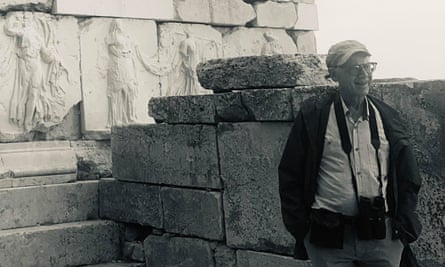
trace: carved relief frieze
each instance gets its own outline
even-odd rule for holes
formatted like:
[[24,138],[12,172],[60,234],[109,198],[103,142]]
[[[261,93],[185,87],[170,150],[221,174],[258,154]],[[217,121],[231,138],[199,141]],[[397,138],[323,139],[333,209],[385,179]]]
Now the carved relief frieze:
[[72,106],[80,100],[79,74],[78,63],[79,58],[78,35],[78,27],[74,18],[68,17],[57,19],[49,14],[29,12],[10,12],[0,20],[0,43],[0,90],[3,96],[0,101],[0,122],[2,134],[8,136],[19,135],[33,130],[46,131],[49,127],[59,124]]
[[157,45],[157,32],[155,22],[147,20],[121,19],[95,18],[83,22],[81,26],[81,32],[83,104],[83,130],[86,135],[97,133],[109,133],[111,126],[127,125],[133,123],[142,123],[153,122],[148,115],[147,105],[150,98],[154,96],[160,96],[159,83],[159,75],[165,72],[158,64]]
[[196,24],[188,24],[166,23],[160,25],[160,45],[159,49],[160,65],[164,67],[165,70],[161,77],[162,94],[166,96],[207,94],[210,92],[202,88],[198,81],[196,73],[196,66],[203,61],[216,58],[223,57],[221,33],[209,26]]

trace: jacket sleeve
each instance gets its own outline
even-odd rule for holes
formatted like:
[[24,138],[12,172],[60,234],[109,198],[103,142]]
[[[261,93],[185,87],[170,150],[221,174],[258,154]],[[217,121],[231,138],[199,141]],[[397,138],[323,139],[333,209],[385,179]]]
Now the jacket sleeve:
[[278,168],[279,180],[279,190],[281,202],[281,207],[283,222],[287,229],[296,239],[296,246],[303,246],[304,237],[307,231],[308,225],[308,220],[304,203],[304,183],[305,169],[308,147],[308,138],[305,130],[304,123],[301,112],[297,116],[297,117],[291,130]]
[[402,240],[406,243],[414,242],[419,237],[422,227],[417,214],[418,193],[421,185],[421,180],[414,154],[409,146],[405,146],[400,153],[397,164],[398,198],[398,211],[396,217],[397,222],[402,235]]

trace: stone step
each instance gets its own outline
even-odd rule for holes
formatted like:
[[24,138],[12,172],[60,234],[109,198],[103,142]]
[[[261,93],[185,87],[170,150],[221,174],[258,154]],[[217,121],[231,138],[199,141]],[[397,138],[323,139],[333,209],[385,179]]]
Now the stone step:
[[145,263],[125,262],[113,262],[111,263],[106,263],[91,265],[83,265],[83,267],[144,267],[146,266]]
[[51,225],[52,226],[40,226],[7,230],[0,230],[0,245],[2,253],[0,253],[0,266],[28,267],[30,266],[39,267],[47,267],[78,266],[112,261],[118,259],[120,250],[119,239],[119,227],[115,222],[107,221],[85,221],[79,222]]
[[0,144],[0,178],[7,179],[0,182],[0,188],[8,187],[27,186],[39,184],[48,184],[69,182],[75,180],[77,172],[77,159],[74,151],[71,147],[69,141],[41,141],[39,142],[11,143],[6,143]]
[[89,220],[98,218],[98,181],[83,181],[73,183],[15,188],[0,189],[0,229],[9,229],[23,227]]

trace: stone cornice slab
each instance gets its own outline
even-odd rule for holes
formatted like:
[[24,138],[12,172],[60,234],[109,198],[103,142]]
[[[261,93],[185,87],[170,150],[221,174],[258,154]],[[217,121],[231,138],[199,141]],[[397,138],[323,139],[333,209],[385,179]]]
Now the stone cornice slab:
[[201,63],[197,67],[197,72],[199,81],[204,88],[210,89],[219,92],[244,89],[277,88],[286,88],[298,86],[303,86],[326,85],[333,83],[325,78],[328,72],[322,60],[318,55],[312,54],[278,54],[280,55],[262,56],[253,56],[211,60]]

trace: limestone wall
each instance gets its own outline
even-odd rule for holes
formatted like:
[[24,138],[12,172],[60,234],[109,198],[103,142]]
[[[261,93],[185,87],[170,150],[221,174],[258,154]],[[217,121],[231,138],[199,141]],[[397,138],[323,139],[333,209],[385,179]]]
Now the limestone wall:
[[122,125],[154,122],[148,114],[147,103],[151,97],[178,95],[193,95],[205,93],[196,77],[196,65],[202,61],[214,58],[283,53],[316,53],[316,46],[313,31],[318,28],[317,8],[313,1],[274,1],[212,0],[111,0],[95,1],[47,0],[43,1],[25,0],[2,0],[0,4],[0,88],[2,95],[0,102],[0,142],[65,139],[109,140],[110,128],[114,125]]
[[[250,90],[211,95],[155,98],[150,102],[150,113],[160,124],[120,127],[114,128],[112,134],[113,172],[115,179],[100,181],[100,213],[102,217],[132,224],[145,226],[145,235],[137,241],[127,243],[145,251],[145,260],[151,266],[310,266],[308,262],[297,261],[291,258],[293,239],[286,231],[282,223],[278,192],[277,166],[294,117],[304,99],[321,94],[333,88],[325,86],[276,89]],[[445,171],[445,131],[445,81],[415,81],[374,85],[372,93],[398,109],[407,121],[424,182],[420,194],[420,204],[418,209],[424,229],[420,238],[413,248],[423,266],[442,266],[445,262]]]

